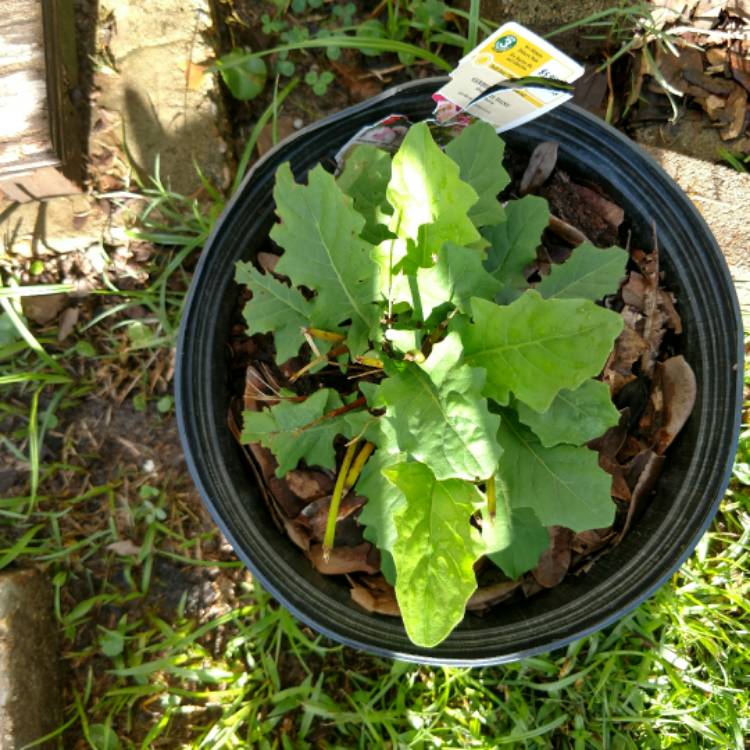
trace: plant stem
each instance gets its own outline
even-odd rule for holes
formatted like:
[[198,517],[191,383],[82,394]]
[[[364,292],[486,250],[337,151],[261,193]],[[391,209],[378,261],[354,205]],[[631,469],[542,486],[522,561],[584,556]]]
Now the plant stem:
[[341,500],[344,493],[345,483],[357,446],[358,439],[354,439],[347,447],[334,489],[329,508],[323,544],[323,558],[326,562],[330,556],[330,551],[333,547],[334,543],[336,523]]
[[362,396],[353,401],[341,407],[339,407],[324,414],[303,427],[299,428],[299,432],[302,432],[315,426],[328,419],[334,418],[350,411],[352,411],[366,405],[366,398]]
[[327,331],[310,327],[304,330],[315,338],[331,342],[341,342],[345,340],[345,336],[342,334]]
[[383,369],[383,362],[376,358],[361,356],[355,358],[356,362],[364,365],[378,369]]
[[345,485],[345,489],[347,490],[353,487],[358,479],[364,466],[375,447],[371,442],[366,442],[357,456],[352,465],[346,478]]
[[312,359],[289,378],[290,382],[294,382],[311,369],[322,362],[327,361],[329,357],[333,356],[334,357],[344,353],[348,350],[346,346],[339,346],[324,354],[322,354]]
[[490,518],[494,519],[496,515],[496,487],[495,478],[494,475],[486,481],[486,492],[488,513]]

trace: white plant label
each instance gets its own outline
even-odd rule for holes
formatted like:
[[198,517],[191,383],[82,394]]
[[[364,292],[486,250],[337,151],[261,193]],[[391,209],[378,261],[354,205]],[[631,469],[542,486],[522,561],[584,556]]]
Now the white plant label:
[[[537,77],[572,83],[585,73],[582,66],[540,37],[517,23],[509,22],[502,26],[461,60],[458,67],[452,72],[450,81],[433,96],[438,104],[435,115],[437,122],[444,122],[462,111],[478,96],[495,84],[505,81],[528,77]],[[472,105],[466,113],[491,123],[499,133],[532,120],[570,99],[572,95],[563,91],[530,87],[509,89],[492,94]]]

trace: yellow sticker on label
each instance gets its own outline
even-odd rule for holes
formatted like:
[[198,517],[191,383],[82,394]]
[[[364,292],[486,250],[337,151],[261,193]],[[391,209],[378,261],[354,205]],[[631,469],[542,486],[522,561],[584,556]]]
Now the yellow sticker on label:
[[488,65],[498,72],[508,77],[522,77],[530,75],[545,63],[553,59],[551,55],[519,34],[508,32],[489,42],[480,52],[473,61],[475,65]]

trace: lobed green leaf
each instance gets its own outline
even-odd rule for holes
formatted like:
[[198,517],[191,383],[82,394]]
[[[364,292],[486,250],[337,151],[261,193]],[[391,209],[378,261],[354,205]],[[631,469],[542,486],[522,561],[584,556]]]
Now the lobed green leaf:
[[342,191],[352,198],[354,208],[366,221],[360,237],[375,245],[392,235],[386,226],[393,210],[386,200],[386,192],[391,176],[391,156],[385,151],[369,144],[360,144],[347,156],[342,173],[336,180]]
[[546,448],[559,444],[582,445],[602,435],[608,429],[618,423],[620,415],[611,398],[609,388],[604,382],[589,380],[574,391],[563,389],[558,393],[547,411],[541,414],[535,411],[522,402],[517,402],[517,409],[520,420],[534,431]]
[[435,309],[447,303],[451,304],[463,312],[470,312],[470,297],[477,297],[492,300],[504,285],[485,271],[479,250],[457,246],[451,242],[446,242],[440,252],[435,265],[429,268],[419,268],[415,277],[407,277],[405,281],[399,288],[400,295],[395,299],[406,301],[422,320],[427,320]]
[[547,531],[531,507],[510,507],[503,484],[498,484],[498,495],[497,511],[494,518],[489,518],[485,508],[483,512],[482,527],[482,540],[485,546],[484,551],[488,558],[494,563],[511,579],[516,579],[536,566],[540,557],[549,545],[549,537]]
[[507,404],[511,393],[539,413],[546,411],[559,391],[564,388],[574,389],[600,372],[623,325],[622,317],[587,300],[544,300],[535,290],[529,290],[510,305],[502,306],[477,298],[472,299],[473,322],[458,322],[464,347],[464,360],[468,365],[484,368],[488,374],[483,394],[501,404]]
[[498,484],[504,483],[510,508],[531,508],[544,526],[560,525],[578,531],[610,526],[614,519],[615,507],[610,495],[611,477],[599,467],[597,453],[586,448],[566,445],[545,448],[530,430],[516,421],[510,410],[505,409],[497,437],[503,449],[498,470]]
[[396,572],[396,594],[406,630],[411,640],[419,646],[432,647],[444,640],[462,619],[467,601],[477,587],[473,566],[483,550],[481,539],[468,521],[482,502],[482,496],[472,483],[457,479],[438,481],[426,465],[412,462],[397,464],[384,470],[385,475],[403,494],[404,504],[395,512],[397,535],[393,550]]
[[308,465],[316,465],[333,470],[336,468],[333,440],[339,434],[349,435],[348,423],[342,419],[328,419],[317,421],[325,414],[343,405],[337,392],[331,389],[320,389],[300,403],[285,399],[269,409],[243,412],[243,430],[241,438],[243,443],[259,443],[271,450],[278,462],[276,476],[281,477],[295,468],[301,459],[305,459]]
[[359,237],[366,221],[353,207],[351,198],[343,193],[332,176],[319,165],[310,172],[307,186],[295,183],[289,164],[284,162],[277,171],[274,197],[281,222],[272,228],[271,237],[285,250],[276,267],[276,273],[289,277],[295,285],[308,287],[318,293],[313,300],[312,322],[314,326],[337,331],[347,320],[351,321],[347,334],[347,345],[353,357],[367,351],[369,338],[375,336],[380,314],[379,308],[374,304],[379,299],[378,280],[378,267],[372,256],[373,247]]
[[381,552],[381,569],[386,580],[393,585],[396,579],[396,572],[392,554],[393,546],[397,538],[396,512],[406,502],[403,494],[398,487],[386,479],[383,470],[407,460],[407,455],[399,450],[392,428],[382,417],[378,422],[376,433],[368,435],[377,448],[365,465],[356,484],[356,493],[368,499],[358,518],[358,522],[364,526],[364,538],[376,545]]
[[297,289],[279,281],[270,274],[262,274],[250,263],[238,262],[235,275],[236,283],[245,284],[252,292],[252,298],[246,303],[243,312],[249,334],[273,332],[278,362],[282,363],[297,355],[301,346],[305,341],[302,330],[309,325],[312,314],[312,306]]
[[458,165],[443,152],[433,139],[427,124],[423,122],[411,127],[392,163],[392,176],[387,189],[387,198],[394,210],[388,227],[400,238],[413,240],[416,246],[418,264],[426,267],[432,265],[444,243],[450,241],[460,245],[469,245],[482,239],[467,213],[478,200],[477,192],[460,178]]
[[564,263],[553,265],[550,272],[539,284],[536,288],[544,297],[549,299],[578,298],[596,301],[617,291],[620,282],[625,275],[628,253],[621,248],[614,246],[603,250],[587,242],[578,246]]
[[469,209],[469,217],[477,228],[492,225],[505,221],[506,216],[502,205],[497,199],[498,194],[509,184],[511,178],[503,166],[505,144],[498,136],[494,128],[486,122],[479,120],[464,129],[459,136],[447,144],[445,152],[459,167],[461,179],[473,187],[480,199]]
[[542,198],[530,195],[508,203],[505,210],[506,221],[485,229],[482,234],[490,244],[487,253],[486,268],[496,278],[513,289],[522,289],[528,286],[524,270],[536,259],[536,249],[540,245],[542,234],[549,222],[549,211],[547,201]]
[[380,385],[379,394],[387,406],[385,417],[393,426],[400,449],[427,465],[439,481],[454,477],[470,480],[483,479],[493,475],[500,455],[500,448],[495,438],[500,418],[489,411],[486,400],[481,396],[486,374],[481,369],[460,364],[462,352],[460,338],[455,334],[451,334],[434,347],[429,358],[420,366],[413,362],[386,362],[388,377]]

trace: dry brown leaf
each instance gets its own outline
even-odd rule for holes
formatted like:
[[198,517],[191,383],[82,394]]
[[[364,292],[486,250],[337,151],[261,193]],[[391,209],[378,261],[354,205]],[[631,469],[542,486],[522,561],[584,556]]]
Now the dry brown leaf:
[[256,443],[252,443],[247,446],[256,462],[269,490],[278,504],[283,516],[289,519],[293,519],[297,517],[306,504],[292,493],[286,482],[278,478],[275,474],[278,464],[271,451]]
[[603,119],[606,112],[607,76],[604,71],[597,71],[596,66],[587,66],[586,71],[583,76],[576,81],[575,90],[572,102]]
[[666,316],[666,325],[673,330],[678,335],[682,333],[682,323],[681,318],[676,309],[674,297],[671,293],[660,288],[658,298],[658,304],[660,308]]
[[318,571],[326,575],[336,575],[360,572],[372,574],[380,573],[379,554],[370,543],[366,542],[354,547],[342,546],[331,549],[327,559],[323,552],[323,546],[319,544],[312,545],[308,553],[311,561]]
[[603,456],[613,460],[620,450],[627,436],[631,413],[629,408],[623,408],[620,413],[620,418],[618,424],[610,428],[601,436],[591,441],[587,444],[590,449],[598,452]]
[[[683,71],[683,78],[691,84],[706,92],[720,96],[727,96],[731,93],[734,86],[733,82],[723,78],[711,76],[704,73],[700,73],[694,70],[688,69]],[[690,88],[687,92],[697,96],[706,96],[700,92],[693,92]]]
[[748,93],[746,89],[734,83],[734,87],[726,102],[726,109],[729,116],[729,124],[720,130],[720,135],[723,140],[731,140],[739,137],[744,132],[747,116]]
[[[683,76],[683,71],[689,69],[703,73],[703,61],[699,51],[688,48],[680,49],[680,55],[674,55],[660,45],[657,48],[655,61],[659,71],[670,88],[683,93],[687,92],[688,85]],[[663,87],[654,79],[653,84],[656,92],[663,93]]]
[[644,277],[639,273],[632,271],[628,276],[628,280],[622,288],[622,294],[623,302],[641,312],[643,312],[645,305],[645,299],[647,294],[648,286]]
[[676,437],[685,424],[693,410],[697,393],[696,379],[693,370],[683,356],[679,355],[668,359],[658,365],[657,374],[663,394],[663,412],[662,425],[656,436],[654,449],[657,454],[663,454]]
[[586,556],[592,554],[607,545],[614,535],[610,527],[609,529],[600,529],[586,530],[575,535],[571,543],[571,549],[577,553]]
[[20,299],[24,315],[40,325],[46,325],[55,319],[68,304],[69,298],[67,294],[50,294],[44,295],[24,296]]
[[[549,220],[548,229],[558,237],[566,242],[576,247],[581,244],[588,241],[588,239],[585,234],[575,227],[567,222],[551,214]],[[555,262],[564,262],[564,258],[559,260],[555,259]]]
[[702,101],[702,105],[710,119],[714,120],[724,119],[726,115],[726,99],[712,94]]
[[338,75],[338,82],[342,84],[349,92],[352,98],[356,101],[362,101],[371,97],[375,96],[381,92],[383,86],[376,79],[368,75],[368,72],[361,68],[346,64],[340,61],[331,61],[331,65]]
[[608,472],[612,475],[611,493],[612,497],[616,498],[625,502],[630,502],[632,495],[625,479],[623,471],[621,467],[617,465],[612,472]]
[[400,610],[392,588],[390,588],[390,592],[386,590],[380,591],[374,590],[361,585],[350,579],[350,594],[352,599],[360,606],[368,612],[387,616],[400,617]]
[[[304,507],[297,519],[301,523],[307,526],[311,531],[314,538],[319,541],[323,540],[327,523],[331,497],[327,496],[311,502]],[[366,498],[349,493],[340,502],[337,519],[337,525],[350,516],[365,504]],[[359,538],[355,541],[361,541],[361,529],[358,534]],[[337,535],[339,531],[337,527]]]
[[658,456],[649,449],[636,455],[627,467],[626,472],[632,491],[632,497],[623,528],[619,536],[621,540],[628,531],[633,521],[642,510],[646,501],[653,491],[660,474],[664,460],[664,456]]
[[538,144],[534,149],[520,183],[520,195],[525,195],[536,190],[544,184],[556,166],[559,145],[558,141],[547,141]]
[[648,345],[640,335],[632,328],[627,325],[615,341],[614,349],[604,369],[603,378],[610,388],[610,392],[614,397],[629,383],[636,379],[631,370],[634,364],[648,349]]
[[304,501],[309,502],[316,500],[332,493],[334,484],[334,480],[328,475],[320,471],[308,469],[297,469],[289,472],[284,476],[292,492]]
[[726,47],[712,47],[705,51],[705,55],[706,59],[711,66],[716,66],[726,64],[728,57],[728,51]]
[[513,581],[504,581],[480,588],[475,591],[470,598],[466,606],[467,610],[476,611],[485,609],[507,598],[522,585],[522,580],[517,580]]
[[648,376],[652,374],[656,361],[666,330],[667,315],[659,307],[660,280],[659,275],[659,258],[658,251],[656,247],[650,254],[640,250],[634,251],[631,256],[638,265],[644,280],[643,291],[643,311],[644,320],[642,337],[648,346],[647,350],[642,354],[640,362],[642,372]]
[[275,273],[275,269],[281,256],[267,252],[259,252],[257,256],[257,261],[261,268],[267,273]]
[[78,322],[80,312],[80,308],[78,306],[65,308],[59,318],[59,324],[57,338],[58,342],[63,342],[73,331]]
[[536,583],[546,588],[552,588],[561,582],[569,569],[572,557],[571,544],[574,534],[569,528],[554,526],[548,529],[550,540],[550,545],[541,556],[537,566],[531,571]]
[[310,548],[311,542],[309,531],[296,521],[284,518],[283,522],[285,530],[290,539],[294,544],[305,552],[308,552]]
[[729,52],[729,63],[733,78],[745,88],[750,93],[750,59],[747,54],[743,54],[740,50],[731,49]]
[[129,539],[122,540],[112,543],[106,546],[106,549],[111,551],[118,555],[123,556],[138,555],[141,551],[141,547],[135,544]]
[[601,217],[613,230],[617,230],[624,220],[624,209],[593,190],[582,186],[576,186],[579,194],[582,200],[586,200]]

